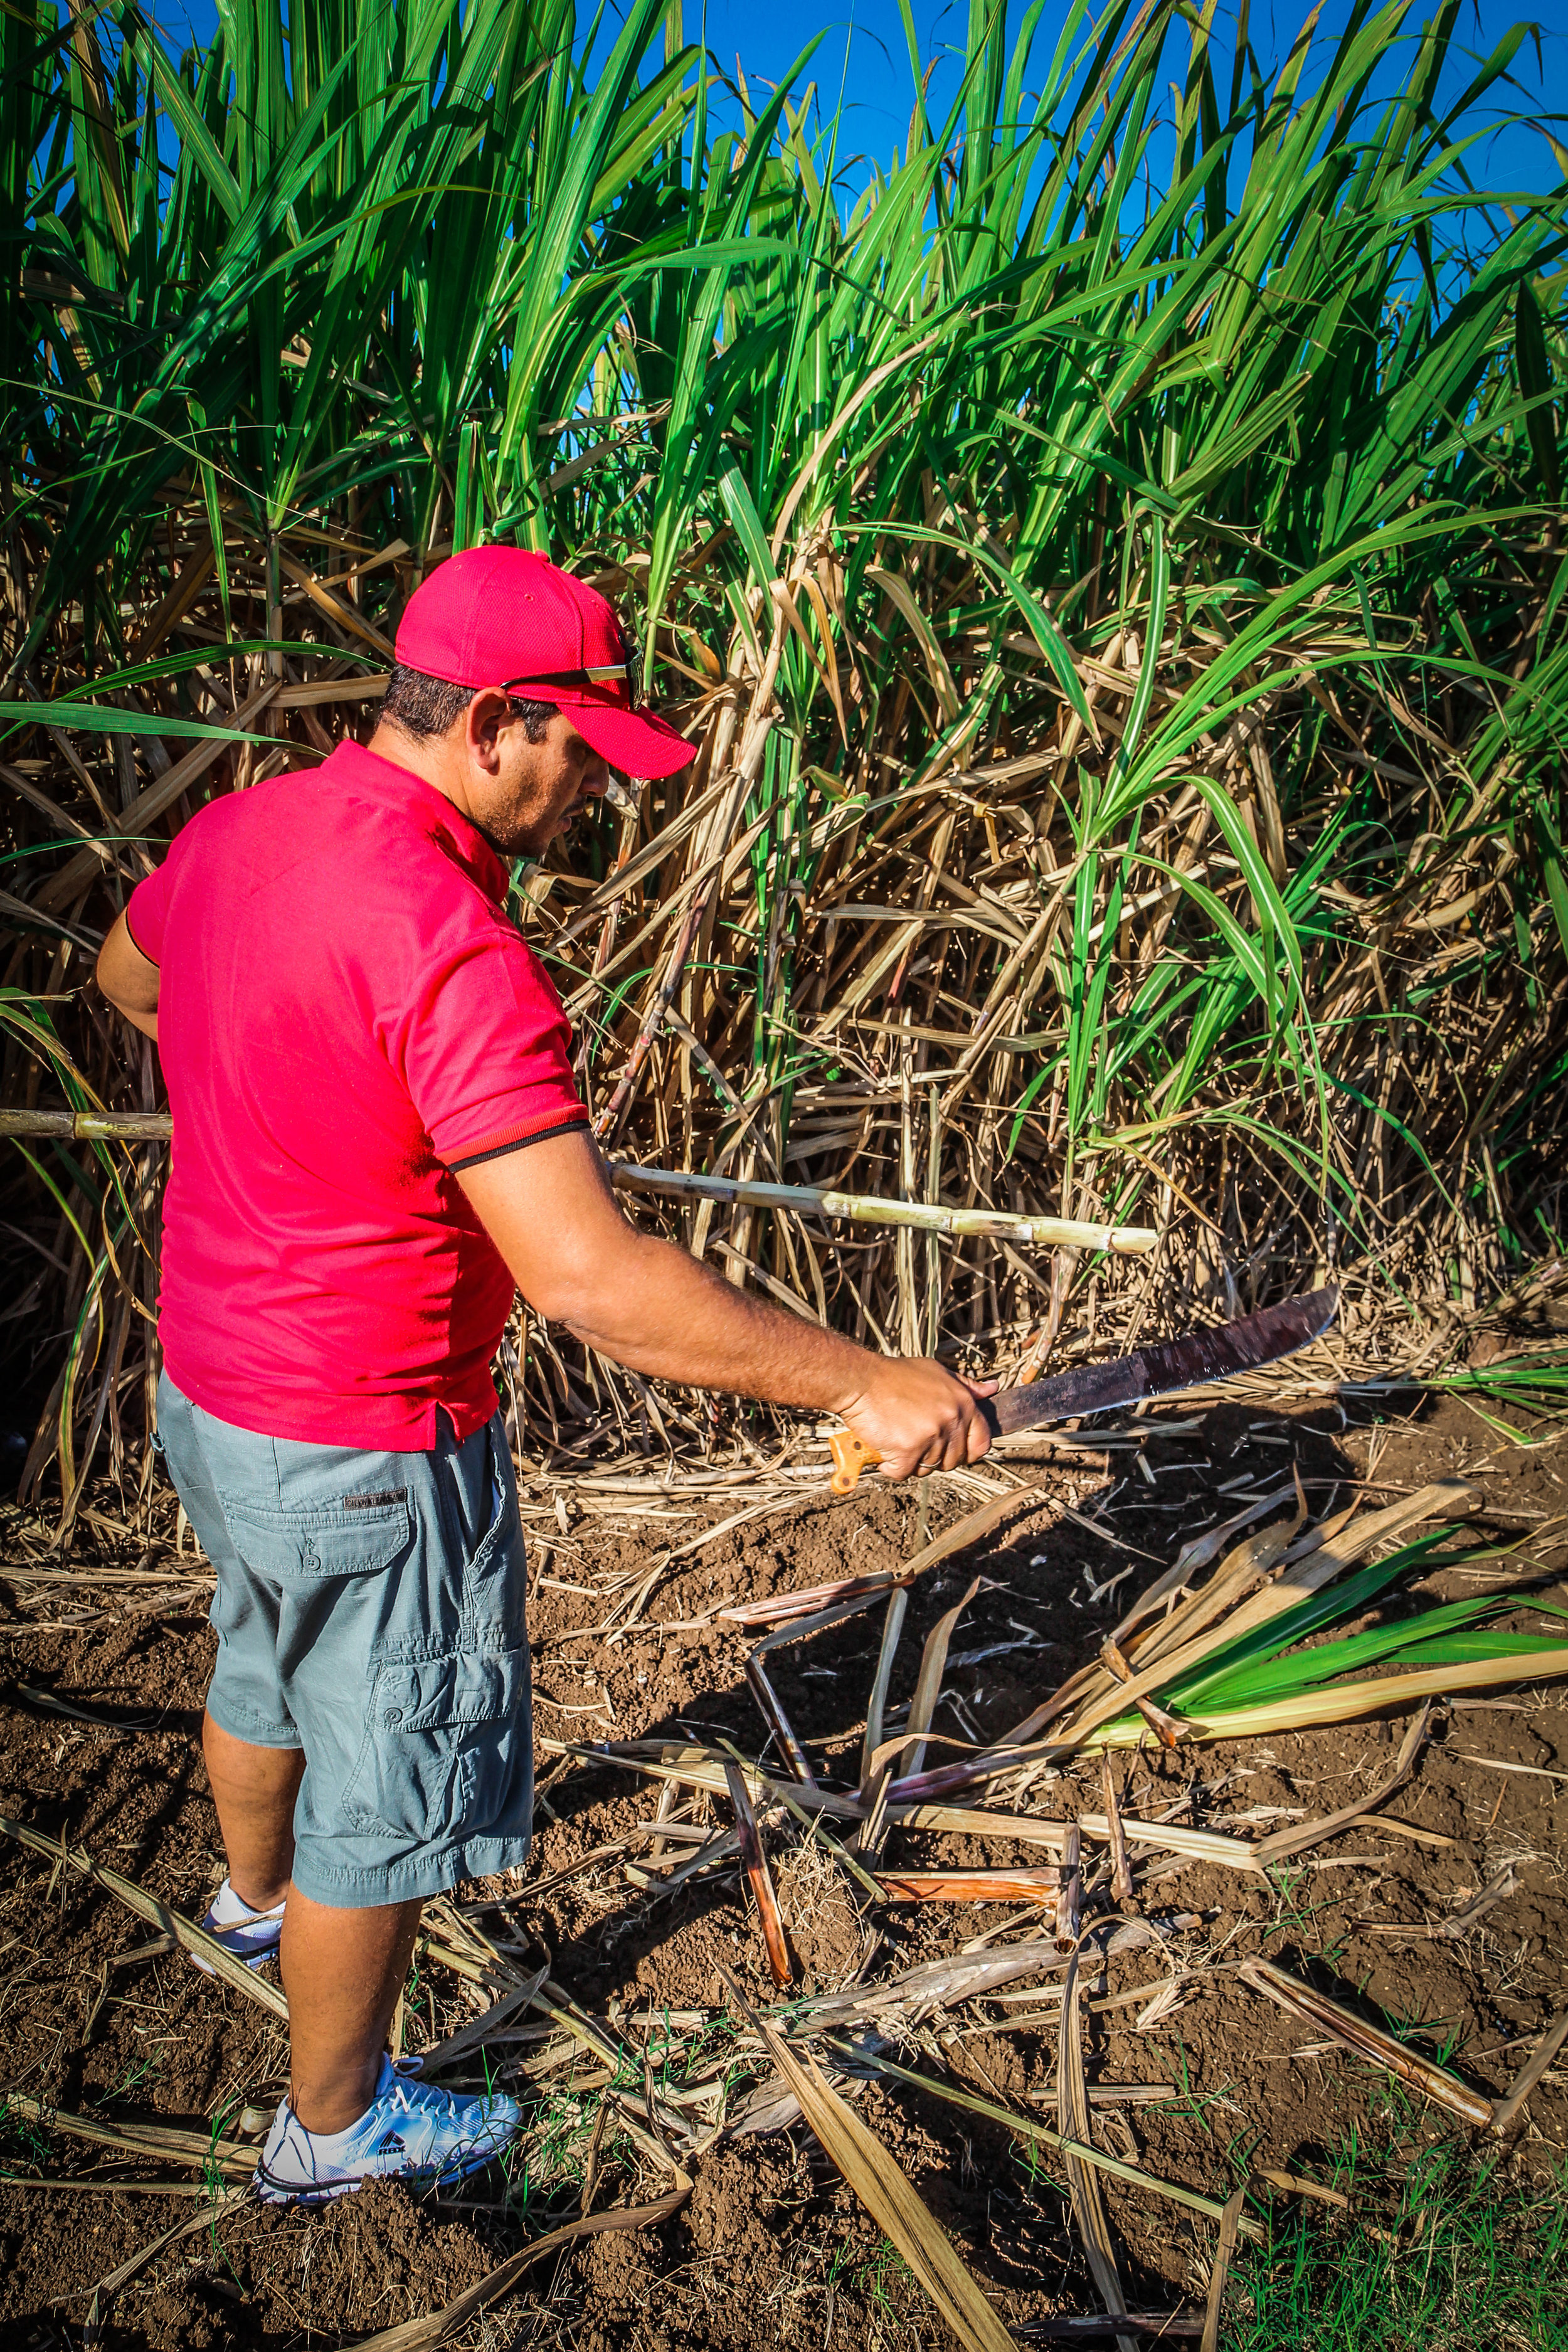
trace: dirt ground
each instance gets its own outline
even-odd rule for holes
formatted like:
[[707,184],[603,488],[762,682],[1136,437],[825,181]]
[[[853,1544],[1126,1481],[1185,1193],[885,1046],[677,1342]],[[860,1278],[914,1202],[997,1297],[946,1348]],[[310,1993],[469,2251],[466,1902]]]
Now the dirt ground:
[[[1351,2136],[1440,2139],[1465,2127],[1300,2028],[1230,1972],[1247,1955],[1267,1955],[1387,2021],[1495,2096],[1564,1999],[1568,1687],[1461,1700],[1443,1712],[1412,1780],[1383,1810],[1419,1838],[1369,1818],[1268,1877],[1169,1856],[1141,1869],[1138,1892],[1159,1940],[1108,1960],[1088,1987],[1094,2134],[1108,2152],[1223,2200],[1252,2165],[1326,2179]],[[994,1580],[958,1622],[935,1730],[963,1742],[1004,1733],[1085,1657],[1183,1541],[1296,1465],[1316,1519],[1363,1486],[1373,1508],[1439,1475],[1468,1475],[1481,1493],[1474,1546],[1519,1545],[1512,1557],[1415,1584],[1423,1606],[1514,1574],[1561,1603],[1568,1448],[1521,1454],[1458,1401],[1408,1415],[1330,1402],[1289,1410],[1187,1403],[1152,1421],[1142,1458],[1047,1462],[998,1535],[922,1579],[913,1592],[889,1705],[909,1701],[925,1633],[978,1570]],[[494,2170],[442,2200],[378,2188],[314,2213],[268,2210],[238,2197],[139,2271],[94,2338],[87,2325],[94,2286],[163,2232],[204,2211],[185,2170],[99,2147],[12,2109],[0,2121],[0,2314],[6,2345],[178,2347],[332,2346],[437,2310],[540,2230],[575,2212],[588,2134],[555,2084],[537,2095],[534,2149],[508,2186]],[[784,2132],[716,2142],[696,2161],[690,2200],[658,2230],[598,2236],[560,2255],[456,2341],[609,2352],[922,2346],[945,2340],[928,2304],[802,2124]],[[541,1739],[688,1738],[763,1758],[766,1734],[743,1673],[756,1634],[702,1618],[715,1606],[900,1563],[917,1548],[921,1498],[871,1483],[843,1504],[818,1488],[673,1560],[624,1640],[603,1635],[604,1588],[735,1513],[731,1498],[676,1524],[584,1509],[536,1517],[531,1625]],[[0,1814],[70,1842],[198,1918],[223,1867],[195,1734],[213,1645],[199,1591],[115,1588],[62,1591],[0,1582]],[[234,2134],[280,2095],[287,2053],[277,2020],[192,1967],[103,1889],[6,1837],[0,1840],[0,2087],[68,2114]],[[629,1885],[624,1851],[591,1859],[655,1815],[658,1785],[626,1769],[543,1752],[538,1841],[521,1880],[464,1889],[587,2011],[637,2046],[670,2013],[731,2015],[724,1974],[760,2007],[773,2000],[753,1912],[732,1868],[695,1878],[670,1895]],[[1011,2133],[878,2078],[856,2098],[1013,2328],[1100,2307],[1052,2156],[1031,2164]],[[1112,1769],[1126,1810],[1253,1836],[1345,1804],[1388,1771],[1405,1717],[1262,1741],[1118,1754]],[[890,1973],[984,1936],[1039,1935],[1039,1913],[931,1905],[858,1908],[808,1846],[779,1838],[774,1864],[807,1995]],[[987,2003],[926,2026],[895,2057],[1054,2124],[1057,2013]],[[771,1655],[778,1696],[823,1778],[854,1785],[880,1626],[879,1608]],[[1202,2311],[1215,2233],[1173,2204],[1110,2179],[1105,2196],[1129,2309]],[[1536,2090],[1512,2165],[1549,2174],[1568,2156],[1568,2060]],[[1039,1849],[896,1832],[889,1856],[903,1869],[1038,1864]],[[426,1962],[405,2003],[405,2045],[414,2050],[471,2013],[462,1981]],[[1094,1758],[1031,1790],[1030,1809],[1068,1819],[1102,1808],[1101,1764]],[[655,2197],[668,2181],[605,2146],[598,2204]],[[937,1480],[925,1502],[931,1533],[972,1508],[974,1496]],[[88,1527],[74,1562],[124,1561]],[[1487,1889],[1496,1899],[1457,1936],[1445,1927]]]

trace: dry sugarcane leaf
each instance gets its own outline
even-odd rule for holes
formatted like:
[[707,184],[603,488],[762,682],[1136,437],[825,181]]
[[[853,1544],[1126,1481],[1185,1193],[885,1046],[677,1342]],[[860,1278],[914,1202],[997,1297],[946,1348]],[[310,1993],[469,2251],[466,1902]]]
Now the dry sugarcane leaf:
[[909,1778],[919,1773],[925,1743],[939,1698],[952,1633],[962,1612],[981,1591],[995,1589],[993,1580],[973,1577],[958,1601],[941,1617],[926,1639],[906,1728],[895,1742],[887,1743],[872,1759],[873,1770],[902,1753],[909,1758]]
[[979,1838],[994,1837],[1046,1847],[1060,1853],[1067,1826],[1062,1822],[974,1808],[892,1802],[888,1816],[894,1824],[917,1830],[941,1832]]
[[1111,1867],[1111,1891],[1114,1901],[1124,1909],[1136,1906],[1136,1897],[1127,1841],[1121,1820],[1109,1754],[1102,1754],[1102,1784]]
[[[1180,1724],[1145,1696],[1134,1700],[1138,1712],[1154,1734],[1159,1744],[1168,1751],[1173,1751],[1181,1743],[1184,1729]],[[1132,1669],[1113,1638],[1107,1636],[1100,1647],[1101,1661],[1117,1683],[1126,1685],[1133,1680]]]
[[[889,1785],[887,1819],[896,1826],[981,1838],[989,1836],[1038,1845],[1060,1853],[1067,1829],[1063,1822],[1019,1813],[905,1801],[900,1794],[918,1783],[899,1780]],[[618,1764],[657,1779],[679,1781],[719,1794],[726,1790],[725,1759],[712,1750],[680,1742],[575,1743],[541,1737],[536,1743],[543,1752]],[[1246,1839],[1122,1816],[1130,1843],[1242,1868],[1253,1867],[1254,1846]],[[766,1799],[854,1822],[865,1819],[866,1808],[858,1800],[817,1788],[795,1787],[746,1764],[743,1769],[753,1803]],[[1102,1840],[1109,1834],[1105,1816],[1085,1813],[1079,1822],[1083,1833]],[[1016,1759],[1001,1759],[981,1769],[997,1773],[1016,1769]]]
[[1298,1508],[1291,1519],[1248,1537],[1223,1559],[1208,1583],[1143,1635],[1135,1647],[1140,1672],[1159,1657],[1168,1656],[1184,1646],[1267,1577],[1277,1564],[1286,1559],[1305,1525],[1308,1512],[1298,1484]]
[[[1107,2217],[1095,2172],[1074,2157],[1068,2156],[1067,2168],[1073,2216],[1098,2290],[1109,2314],[1113,2317],[1126,2309]],[[1090,2124],[1083,2068],[1080,2007],[1081,1989],[1078,1957],[1075,1951],[1064,1982],[1058,2043],[1058,2124],[1063,2137],[1087,2144],[1090,2139]],[[1132,2338],[1118,2336],[1119,2352],[1132,2352]]]
[[1260,1868],[1284,1856],[1320,1843],[1384,1801],[1408,1780],[1429,1730],[1433,1708],[1429,1699],[1407,1729],[1391,1772],[1365,1797],[1327,1817],[1299,1824],[1259,1840],[1254,1849],[1254,1866]]
[[[904,2067],[887,2057],[853,2045],[843,2045],[841,2054],[858,2066],[880,2073],[950,2105],[999,2124],[1020,2137],[1072,2158],[1135,2189],[1150,2191],[1217,2222],[1224,2213],[1222,2204],[1180,2184],[1172,2182],[1027,2118],[995,2102]],[[1264,2236],[1259,2224],[1244,2219],[1240,2233],[1256,2242]]]
[[[571,2039],[607,2067],[607,2082],[635,2077],[640,2071],[637,2055],[599,2021],[586,2014],[560,1985],[548,1979],[541,1990],[531,1994],[528,2005],[550,2018]],[[628,2114],[624,2117],[626,2135],[658,2164],[667,2166],[670,2161],[668,2151],[656,2140]],[[682,2116],[661,2102],[655,2102],[655,2119],[660,2130],[679,2138],[687,2135]]]
[[[1288,1563],[1294,1550],[1311,1550],[1339,1529],[1340,1522],[1314,1528],[1307,1527],[1310,1514],[1299,1472],[1293,1466],[1291,1480],[1212,1534],[1215,1552],[1222,1549],[1219,1538],[1232,1528],[1245,1526],[1295,1496],[1297,1507],[1291,1519],[1247,1537],[1223,1558],[1213,1578],[1139,1637],[1136,1646],[1140,1664],[1148,1664],[1153,1655],[1179,1645],[1210,1621],[1218,1609],[1229,1605],[1283,1559]],[[1213,1553],[1207,1548],[1211,1538],[1204,1538],[1184,1549],[1178,1562],[1188,1577]]]
[[1045,1904],[1056,1901],[1063,1873],[1055,1867],[1033,1870],[1026,1868],[907,1874],[880,1872],[880,1882],[890,1898],[908,1901],[987,1904],[1005,1901]]
[[550,1970],[546,1963],[521,1985],[513,1988],[446,2039],[417,2054],[421,2075],[430,2075],[445,2071],[483,2046],[484,2042],[511,2020],[517,2011],[528,2004],[543,1985]]
[[286,2021],[288,2016],[288,2001],[281,1989],[264,1980],[203,1928],[170,1908],[134,1882],[97,1861],[82,1848],[72,1848],[0,1815],[0,1832],[97,1881],[139,1916],[174,1937],[185,1950],[208,1961],[214,1972],[232,1987]]
[[1157,1611],[1161,1603],[1180,1591],[1193,1575],[1218,1557],[1228,1537],[1247,1527],[1289,1499],[1290,1488],[1283,1486],[1272,1493],[1257,1498],[1236,1515],[1184,1547],[1173,1565],[1154,1580],[1136,1600],[1113,1630],[1113,1639],[1124,1645],[1129,1636]]
[[863,1741],[859,1796],[863,1804],[870,1801],[874,1757],[882,1741],[886,1705],[895,1657],[908,1606],[908,1588],[897,1587],[889,1597],[872,1687],[868,1702],[866,1731]]
[[144,2197],[176,2197],[185,2200],[209,2193],[200,2181],[176,2182],[147,2179],[121,2173],[96,2173],[79,2179],[36,2177],[0,2172],[0,2184],[16,2189],[42,2190],[59,2195],[111,2195],[123,2191]]
[[581,2218],[544,2235],[451,2300],[440,2312],[404,2323],[361,2340],[355,2352],[430,2352],[479,2312],[509,2293],[528,2270],[577,2241],[606,2231],[639,2230],[657,2226],[679,2210],[691,2193],[692,2183],[680,2173],[675,2189],[660,2199],[637,2208],[614,2208]]
[[827,2082],[813,2058],[798,2059],[773,2027],[759,2020],[761,2034],[781,2077],[794,2093],[805,2118],[844,2178],[920,2281],[943,2321],[970,2352],[1013,2352],[1013,2340],[950,2242],[886,2147]]
[[1249,1537],[1224,1559],[1208,1584],[1152,1627],[1136,1643],[1136,1666],[1123,1659],[1127,1672],[1117,1671],[1114,1640],[1099,1665],[1081,1669],[1039,1713],[1042,1721],[1061,1716],[1063,1700],[1072,1694],[1077,1712],[1057,1737],[1075,1739],[1088,1717],[1101,1709],[1097,1719],[1120,1712],[1129,1697],[1139,1699],[1173,1671],[1173,1661],[1201,1655],[1230,1633],[1229,1622],[1223,1636],[1214,1633],[1201,1644],[1196,1637],[1241,1599],[1285,1557],[1301,1527],[1304,1511],[1287,1526]]
[[14,2090],[0,2094],[8,2111],[74,2137],[147,2158],[163,2158],[180,2164],[212,2168],[229,2178],[249,2180],[256,2168],[257,2151],[239,2142],[169,2126],[104,2121],[49,2107],[27,2094]]
[[763,1656],[773,1648],[788,1645],[848,1619],[873,1604],[882,1588],[873,1585],[853,1598],[805,1618],[792,1620],[754,1647],[746,1661],[745,1673],[760,1710],[798,1782],[813,1789],[816,1780],[763,1666]]
[[773,1597],[771,1601],[739,1604],[718,1612],[721,1617],[744,1623],[771,1622],[780,1616],[809,1613],[898,1587],[907,1587],[914,1579],[987,1536],[1013,1509],[1030,1507],[1037,1490],[1031,1485],[1007,1490],[961,1518],[953,1527],[922,1549],[899,1570],[834,1582]]
[[1297,2194],[1348,2210],[1350,2200],[1342,2192],[1283,2170],[1260,2167],[1257,2168],[1257,2177],[1268,2184],[1288,2193]]
[[1235,2247],[1247,2187],[1244,2181],[1226,2200],[1221,2222],[1218,2242],[1210,2277],[1201,2352],[1218,2352],[1218,2334],[1224,2292]]
[[714,1613],[718,1620],[750,1629],[759,1626],[782,1624],[866,1596],[874,1599],[883,1592],[899,1589],[899,1582],[890,1573],[879,1572],[802,1589],[751,1602],[740,1602],[720,1608]]
[[1505,2133],[1513,2124],[1568,2036],[1568,2010],[1563,2010],[1549,2026],[1528,2062],[1520,2072],[1509,2092],[1493,2108],[1490,2127],[1500,2134]]
[[755,1900],[770,1969],[776,1986],[786,1990],[793,1980],[794,1969],[780,1916],[765,1851],[741,1768],[731,1763],[726,1773],[727,1788],[734,1811],[742,1863]]
[[1194,2314],[1163,2314],[1121,2315],[1120,2326],[1100,2315],[1055,2315],[1024,2323],[1017,2332],[1030,2340],[1073,2344],[1096,2342],[1120,2332],[1155,2345],[1200,2337],[1205,2321]]
[[[1047,1752],[1047,1742],[1022,1748],[1001,1742],[955,1763],[902,1775],[888,1784],[889,1801],[897,1806],[922,1805],[925,1799],[942,1797],[1023,1769],[1038,1761]],[[895,1754],[900,1742],[889,1743]]]
[[860,2021],[897,2020],[910,2026],[920,2023],[938,2011],[977,1999],[1019,1979],[1063,1969],[1066,1961],[1050,1940],[1034,1939],[996,1949],[922,1962],[879,1984],[856,1986],[818,1997],[790,2012],[790,2026],[795,2034],[824,2032]]
[[1510,1860],[1462,1910],[1436,1925],[1428,1931],[1433,1937],[1453,1939],[1464,1937],[1500,1902],[1510,1898],[1519,1890],[1515,1865]]
[[[1179,1823],[1151,1822],[1122,1814],[1121,1826],[1129,1845],[1173,1853],[1195,1860],[1207,1861],[1244,1870],[1256,1870],[1258,1848],[1250,1841],[1223,1832],[1194,1829]],[[1079,1816],[1079,1825],[1085,1835],[1101,1841],[1109,1841],[1110,1828],[1107,1815],[1087,1812]]]
[[1382,2066],[1410,2086],[1474,2125],[1484,2126],[1493,2119],[1492,2103],[1447,2070],[1416,2056],[1398,2042],[1271,1962],[1256,1958],[1241,1962],[1237,1972],[1242,1980],[1306,2024],[1326,2033],[1373,2064]]
[[[253,729],[281,689],[282,680],[267,680],[227,719],[214,723],[213,736],[200,740],[112,820],[112,830],[122,838],[136,839],[145,835],[153,824],[248,730]],[[100,853],[95,847],[82,850],[47,878],[35,895],[35,904],[50,912],[68,905],[73,898],[91,886],[100,870]]]
[[1310,1596],[1343,1570],[1365,1557],[1376,1543],[1431,1518],[1445,1515],[1468,1516],[1480,1499],[1479,1490],[1458,1479],[1439,1479],[1382,1511],[1363,1517],[1331,1535],[1327,1528],[1315,1530],[1318,1539],[1309,1550],[1301,1538],[1286,1559],[1288,1573],[1245,1602],[1226,1622],[1224,1637],[1227,1641],[1255,1629]]
[[166,2248],[196,2232],[209,2228],[225,2207],[246,2197],[245,2189],[234,2188],[218,2194],[208,2206],[159,2235],[100,2280],[94,2288],[83,2328],[84,2341],[89,2347],[97,2345],[108,2315],[101,2298],[108,2300]]
[[[716,1831],[705,1840],[689,1860],[668,1870],[668,1875],[658,1876],[628,1861],[624,1867],[627,1883],[641,1889],[654,1891],[660,1896],[667,1895],[694,1877],[714,1868],[742,1851],[738,1834]],[[668,1866],[662,1863],[657,1868],[665,1869]]]
[[[574,1755],[588,1761],[617,1763],[657,1779],[675,1780],[692,1788],[722,1794],[726,1790],[725,1765],[730,1760],[711,1750],[677,1742],[577,1743],[538,1737],[535,1743],[544,1753]],[[754,1802],[764,1797],[795,1804],[810,1811],[858,1822],[865,1814],[858,1800],[814,1786],[773,1780],[752,1764],[742,1767]],[[650,1751],[646,1754],[631,1752],[639,1748]]]

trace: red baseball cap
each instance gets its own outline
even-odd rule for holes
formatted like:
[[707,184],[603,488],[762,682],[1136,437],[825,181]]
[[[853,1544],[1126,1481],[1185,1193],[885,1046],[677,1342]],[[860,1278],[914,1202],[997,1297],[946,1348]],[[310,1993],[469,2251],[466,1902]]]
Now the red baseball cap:
[[631,650],[610,603],[586,584],[534,552],[496,544],[457,553],[439,564],[410,598],[397,630],[395,656],[400,665],[472,691],[500,688],[558,707],[614,770],[637,778],[663,778],[690,763],[696,751],[667,720],[633,706]]

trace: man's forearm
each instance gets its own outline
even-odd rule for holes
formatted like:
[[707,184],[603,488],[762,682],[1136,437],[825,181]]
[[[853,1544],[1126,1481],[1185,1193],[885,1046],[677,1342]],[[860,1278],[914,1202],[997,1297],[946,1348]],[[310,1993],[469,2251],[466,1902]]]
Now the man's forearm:
[[689,1385],[741,1393],[778,1404],[841,1412],[863,1389],[871,1362],[868,1350],[764,1299],[742,1292],[683,1250],[657,1237],[632,1234],[613,1284],[596,1287],[593,1300],[560,1317],[574,1334],[601,1353],[641,1373]]

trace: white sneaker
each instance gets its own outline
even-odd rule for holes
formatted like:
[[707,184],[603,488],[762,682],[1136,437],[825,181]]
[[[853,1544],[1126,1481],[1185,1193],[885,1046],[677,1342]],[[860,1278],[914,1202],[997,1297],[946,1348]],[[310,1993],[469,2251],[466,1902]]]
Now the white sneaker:
[[[236,1893],[226,1877],[200,1925],[235,1956],[255,1969],[278,1951],[285,1906],[280,1904],[271,1910],[259,1913],[251,1909]],[[209,1961],[192,1954],[195,1967],[212,1976],[215,1972]]]
[[360,2120],[336,2134],[310,2133],[299,2123],[287,2101],[279,2107],[253,2178],[259,2196],[268,2202],[320,2201],[356,2189],[373,2179],[400,2179],[416,2185],[439,2185],[458,2180],[490,2163],[518,2131],[521,2117],[517,2103],[503,2095],[465,2096],[420,2084],[384,2056],[375,2100]]

